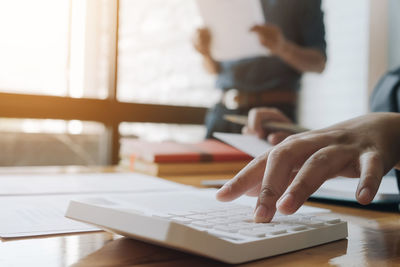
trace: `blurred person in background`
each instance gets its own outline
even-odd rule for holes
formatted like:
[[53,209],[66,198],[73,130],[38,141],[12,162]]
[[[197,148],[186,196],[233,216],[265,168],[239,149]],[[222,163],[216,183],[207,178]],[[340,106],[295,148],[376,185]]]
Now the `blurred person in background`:
[[302,133],[292,135],[286,131],[270,132],[262,127],[263,123],[267,121],[290,123],[290,119],[281,112],[272,108],[253,108],[249,113],[247,126],[243,128],[243,133],[256,135],[261,138],[265,138],[275,146],[253,161],[242,170],[218,192],[217,199],[224,201],[230,201],[244,194],[258,196],[257,205],[255,211],[255,221],[260,222],[270,222],[277,209],[283,214],[292,214],[328,179],[340,176],[352,178],[360,178],[355,194],[357,201],[364,205],[371,203],[377,192],[382,178],[394,167],[400,191],[400,112],[400,67],[385,74],[375,88],[371,98],[371,109],[372,113],[348,120],[322,129],[306,131]]
[[267,21],[265,25],[255,25],[249,30],[257,34],[260,42],[270,52],[270,56],[247,58],[239,60],[219,62],[213,59],[210,50],[212,43],[212,37],[209,31],[205,28],[198,29],[194,42],[195,48],[203,57],[205,67],[209,73],[217,75],[216,86],[223,91],[221,100],[208,113],[206,118],[207,138],[212,137],[212,132],[240,132],[241,128],[222,119],[227,114],[247,114],[250,109],[259,106],[276,107],[292,120],[296,122],[297,97],[302,73],[307,72],[322,73],[326,63],[326,52],[325,29],[323,19],[323,13],[321,9],[321,0],[260,0],[262,4],[264,15]]

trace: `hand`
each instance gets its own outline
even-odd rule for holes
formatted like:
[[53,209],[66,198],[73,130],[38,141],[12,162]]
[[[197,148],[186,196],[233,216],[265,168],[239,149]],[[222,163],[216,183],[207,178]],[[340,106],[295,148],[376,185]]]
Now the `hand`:
[[286,44],[286,40],[280,28],[274,25],[268,24],[264,25],[256,25],[251,28],[250,31],[254,32],[257,34],[261,44],[270,50],[272,54],[281,55],[284,51],[284,49]]
[[204,56],[209,57],[211,56],[210,48],[211,46],[211,34],[207,28],[199,28],[198,30],[197,28],[196,34],[193,41],[194,48],[201,54]]
[[374,113],[340,123],[324,129],[312,131],[290,136],[281,143],[254,160],[218,191],[217,198],[222,201],[230,201],[244,194],[259,196],[255,212],[255,222],[270,222],[277,209],[284,214],[292,214],[307,200],[309,196],[319,188],[325,180],[338,176],[342,176],[355,178],[360,177],[358,187],[355,194],[359,203],[367,204],[372,201],[378,189],[383,175],[387,173],[393,166],[399,167],[400,155],[400,114],[392,113]]
[[274,108],[254,108],[249,111],[248,118],[248,124],[242,129],[242,133],[245,134],[257,135],[260,139],[267,139],[272,145],[276,145],[282,141],[291,134],[290,133],[284,132],[269,132],[262,128],[262,122],[269,121],[280,122],[291,123],[291,120],[278,110]]

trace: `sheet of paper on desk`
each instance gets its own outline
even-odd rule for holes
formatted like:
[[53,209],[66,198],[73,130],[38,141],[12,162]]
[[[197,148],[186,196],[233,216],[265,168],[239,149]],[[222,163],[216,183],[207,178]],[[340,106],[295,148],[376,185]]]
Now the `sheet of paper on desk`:
[[257,137],[252,135],[247,135],[227,133],[220,133],[218,132],[213,134],[214,137],[240,150],[254,157],[256,157],[262,154],[272,147],[268,142]]
[[173,190],[184,189],[189,188],[187,186],[150,176],[134,173],[92,173],[88,174],[50,174],[40,175],[36,174],[32,175],[28,174],[20,175],[0,175],[0,196],[23,195],[66,194],[83,194],[106,193],[114,193]]
[[58,196],[53,195],[49,196],[22,196],[0,197],[1,216],[0,225],[0,238],[8,238],[29,237],[56,234],[74,233],[81,232],[100,231],[96,227],[69,219],[63,216],[71,198],[79,196],[77,195],[64,195]]
[[211,52],[214,58],[221,61],[239,59],[257,56],[265,56],[269,54],[267,49],[261,45],[256,34],[250,31],[251,27],[258,24],[264,24],[265,20],[260,0],[197,0],[197,5],[205,25],[210,30],[212,41],[211,48]]

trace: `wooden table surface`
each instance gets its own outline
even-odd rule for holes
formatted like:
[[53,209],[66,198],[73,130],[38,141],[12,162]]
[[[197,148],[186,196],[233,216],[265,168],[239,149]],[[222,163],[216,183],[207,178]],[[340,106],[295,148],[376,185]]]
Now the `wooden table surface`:
[[[77,266],[81,267],[94,266],[183,266],[229,266],[222,263],[197,256],[103,232],[63,235],[6,241],[0,242],[0,266]],[[383,212],[318,203],[308,203],[308,205],[329,209],[342,219],[348,222],[349,235],[347,239],[266,259],[243,264],[242,266],[400,266],[400,214],[396,212]],[[55,169],[59,172],[90,172],[94,169],[70,168]],[[192,178],[185,181],[190,184],[199,184],[200,178]],[[24,173],[44,171],[40,169],[23,169]],[[9,170],[0,169],[0,173],[8,173]],[[185,180],[181,178],[177,180]]]

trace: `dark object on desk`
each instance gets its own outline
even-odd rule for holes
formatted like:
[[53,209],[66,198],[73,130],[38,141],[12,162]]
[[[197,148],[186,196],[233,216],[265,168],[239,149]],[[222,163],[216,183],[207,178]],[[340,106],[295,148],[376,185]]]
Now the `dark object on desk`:
[[[370,102],[371,112],[400,112],[400,66],[398,68],[388,72],[383,76],[375,87],[371,96]],[[395,170],[397,179],[397,184],[400,192],[400,171]]]
[[[270,131],[283,131],[293,133],[299,133],[304,132],[310,130],[308,129],[295,124],[289,123],[267,121],[263,123],[263,128]],[[246,125],[248,120],[248,116],[236,115],[226,115],[225,114],[224,119],[231,122],[242,125]]]
[[333,205],[344,206],[362,209],[371,210],[383,211],[394,212],[398,212],[400,211],[400,207],[399,203],[394,202],[386,203],[372,203],[367,205],[363,205],[353,201],[343,200],[326,199],[310,197],[307,201],[322,203]]
[[358,179],[339,177],[327,180],[310,198],[310,200],[326,203],[360,208],[390,211],[399,211],[400,197],[396,189],[396,178],[393,176],[385,176],[382,180],[378,191],[370,205],[362,205],[358,203],[355,194],[358,183]]

